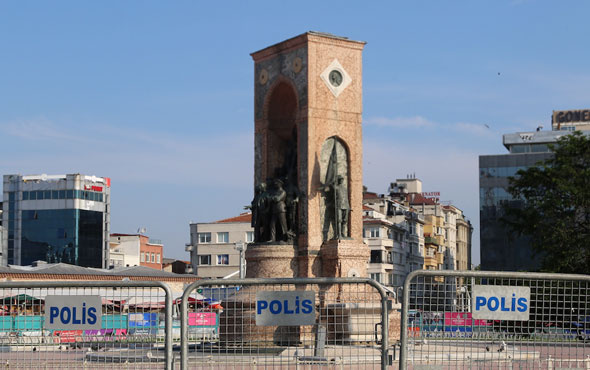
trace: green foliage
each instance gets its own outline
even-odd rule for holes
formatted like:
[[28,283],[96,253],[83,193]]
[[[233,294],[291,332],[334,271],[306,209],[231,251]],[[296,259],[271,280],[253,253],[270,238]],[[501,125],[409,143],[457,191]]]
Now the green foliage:
[[559,138],[556,145],[550,146],[554,156],[535,167],[519,171],[515,177],[510,179],[509,191],[513,198],[522,202],[513,202],[505,208],[504,222],[517,234],[528,236],[535,251],[540,252],[542,257],[542,270],[552,272],[590,274],[590,138],[577,131]]

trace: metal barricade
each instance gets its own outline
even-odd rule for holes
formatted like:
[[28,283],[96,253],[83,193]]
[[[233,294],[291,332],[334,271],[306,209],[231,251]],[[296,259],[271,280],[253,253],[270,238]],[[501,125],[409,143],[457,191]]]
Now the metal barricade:
[[523,369],[590,369],[590,276],[558,274],[468,271],[428,271],[423,270],[410,273],[404,283],[402,312],[400,369]]
[[[262,279],[206,280],[193,283],[184,292],[181,305],[181,368],[249,368],[253,367],[310,368],[353,368],[357,369],[386,368],[388,357],[388,334],[387,296],[381,285],[369,279],[353,278],[294,278],[290,279]],[[198,303],[204,300],[220,301],[220,306],[210,301],[206,308]]]
[[42,282],[0,282],[0,367],[12,369],[118,368],[122,366],[126,369],[172,369],[172,298],[170,289],[166,284],[159,282],[125,281],[116,282],[58,281]]

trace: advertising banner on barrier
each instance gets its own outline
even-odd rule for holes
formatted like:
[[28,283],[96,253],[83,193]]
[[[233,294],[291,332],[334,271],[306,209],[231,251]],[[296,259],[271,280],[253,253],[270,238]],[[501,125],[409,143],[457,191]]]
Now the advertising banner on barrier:
[[188,313],[188,322],[189,326],[215,326],[217,323],[216,316],[216,312],[194,312],[192,313]]

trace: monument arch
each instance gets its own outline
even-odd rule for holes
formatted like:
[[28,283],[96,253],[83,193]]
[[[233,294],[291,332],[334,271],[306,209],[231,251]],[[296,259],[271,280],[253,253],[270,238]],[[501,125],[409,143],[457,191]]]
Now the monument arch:
[[264,118],[267,129],[266,147],[267,153],[266,172],[266,178],[281,178],[290,177],[292,181],[296,181],[297,165],[297,134],[298,102],[297,93],[293,85],[285,78],[277,78],[277,80],[270,89],[264,107]]

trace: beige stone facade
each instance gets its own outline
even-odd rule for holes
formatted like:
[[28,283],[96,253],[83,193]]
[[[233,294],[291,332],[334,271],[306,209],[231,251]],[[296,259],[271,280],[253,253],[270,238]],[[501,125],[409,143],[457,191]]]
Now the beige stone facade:
[[385,195],[378,195],[374,193],[364,192],[364,229],[363,233],[365,241],[368,245],[371,253],[368,268],[369,277],[387,286],[394,287],[402,286],[407,275],[411,272],[423,268],[424,260],[424,239],[423,234],[424,218],[414,210]]

